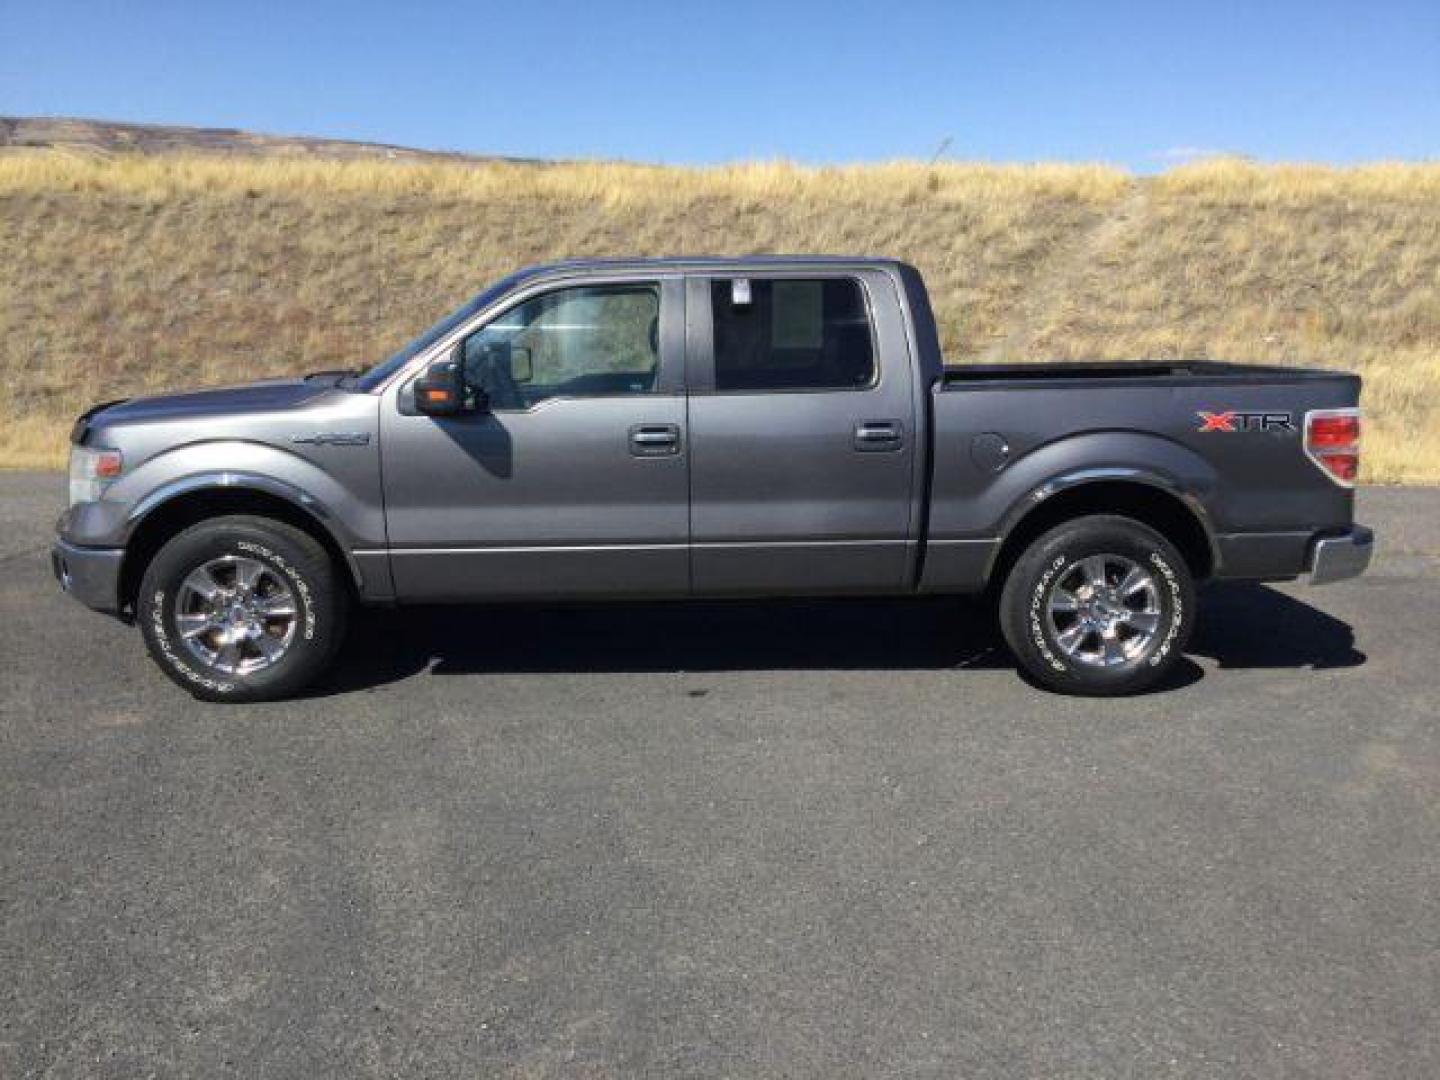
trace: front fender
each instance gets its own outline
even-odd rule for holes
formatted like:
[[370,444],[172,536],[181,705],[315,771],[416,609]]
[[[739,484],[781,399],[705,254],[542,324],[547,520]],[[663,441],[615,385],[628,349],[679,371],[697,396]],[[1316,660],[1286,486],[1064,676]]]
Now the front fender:
[[358,491],[300,455],[261,443],[227,440],[192,444],[155,455],[116,482],[98,502],[76,505],[61,521],[61,531],[72,543],[98,547],[123,547],[141,522],[163,505],[191,493],[211,489],[253,490],[284,499],[316,519],[346,552],[365,544],[384,545],[384,524],[377,483],[370,499],[361,484]]

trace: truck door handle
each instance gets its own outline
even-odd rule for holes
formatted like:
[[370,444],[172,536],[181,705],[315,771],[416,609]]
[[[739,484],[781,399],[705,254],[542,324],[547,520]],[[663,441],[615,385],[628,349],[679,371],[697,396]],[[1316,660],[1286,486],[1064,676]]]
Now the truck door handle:
[[893,451],[903,447],[903,427],[899,421],[887,420],[873,420],[859,422],[854,429],[853,446],[859,452]]
[[642,457],[667,456],[679,453],[680,431],[678,424],[644,424],[632,426],[629,430],[630,451],[632,455]]

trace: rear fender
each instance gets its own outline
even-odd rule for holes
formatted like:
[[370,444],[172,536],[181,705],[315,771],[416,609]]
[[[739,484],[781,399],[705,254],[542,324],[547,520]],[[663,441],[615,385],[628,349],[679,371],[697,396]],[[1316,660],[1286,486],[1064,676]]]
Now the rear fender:
[[[983,588],[995,570],[1006,543],[1025,519],[1057,496],[1092,484],[1123,483],[1151,488],[1174,498],[1192,514],[1204,532],[1212,563],[1216,561],[1215,533],[1208,505],[1219,483],[1215,470],[1198,454],[1163,437],[1128,431],[1089,432],[1051,442],[1019,458],[980,484],[959,485],[940,496],[949,504],[932,506],[933,531],[928,544],[921,590],[930,592],[973,591]],[[950,486],[937,479],[937,492]]]
[[1207,504],[1218,483],[1218,474],[1204,458],[1181,445],[1165,438],[1132,432],[1097,432],[1059,440],[1038,449],[1001,473],[985,502],[998,510],[990,534],[1003,539],[1029,513],[1055,495],[1089,483],[1117,481],[1141,484],[1166,492],[1184,503],[1212,536],[1213,530]]
[[[1022,496],[1013,499],[1002,516],[996,532],[1002,543],[996,546],[985,569],[987,581],[995,571],[1005,540],[1013,536],[1024,520],[1063,493],[1077,491],[1089,485],[1119,483],[1149,488],[1173,498],[1192,515],[1203,533],[1211,567],[1219,567],[1220,555],[1213,521],[1205,500],[1215,489],[1219,476],[1207,461],[1182,445],[1160,437],[1125,432],[1093,434],[1053,443],[1025,459],[1040,459],[1025,478],[1026,483],[1033,483],[1035,475],[1062,458],[1069,467],[1029,487]],[[1077,453],[1086,463],[1076,464]]]

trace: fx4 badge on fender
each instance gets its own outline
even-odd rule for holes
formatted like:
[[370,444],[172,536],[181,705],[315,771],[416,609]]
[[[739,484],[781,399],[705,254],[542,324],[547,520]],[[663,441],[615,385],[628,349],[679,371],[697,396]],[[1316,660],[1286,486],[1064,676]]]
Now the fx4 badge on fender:
[[320,432],[313,434],[295,434],[290,437],[292,443],[303,444],[342,446],[363,446],[368,444],[370,440],[369,432]]
[[1233,411],[1215,412],[1198,411],[1197,415],[1200,421],[1199,432],[1287,431],[1292,432],[1296,431],[1290,412],[1257,412]]

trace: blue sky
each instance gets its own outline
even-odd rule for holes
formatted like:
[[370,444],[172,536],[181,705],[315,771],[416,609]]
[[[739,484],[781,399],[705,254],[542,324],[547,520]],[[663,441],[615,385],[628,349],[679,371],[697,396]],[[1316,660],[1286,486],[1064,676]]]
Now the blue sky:
[[364,139],[435,148],[541,157],[602,157],[685,163],[780,157],[815,163],[930,156],[947,137],[952,158],[1102,160],[1151,171],[1198,151],[1338,162],[1384,158],[1440,158],[1440,0],[1214,0],[1090,3],[720,0],[641,3],[516,0],[507,3],[247,2],[93,2],[0,0],[0,113],[70,115]]

